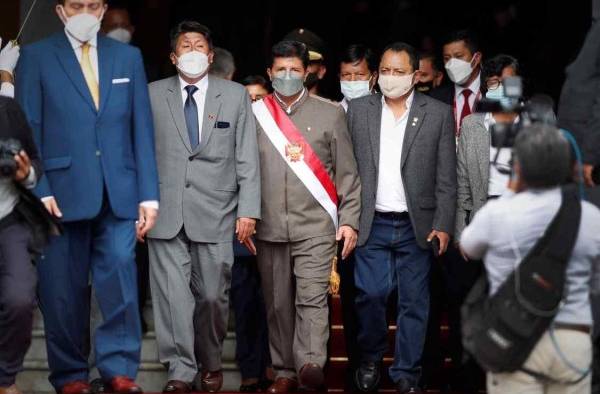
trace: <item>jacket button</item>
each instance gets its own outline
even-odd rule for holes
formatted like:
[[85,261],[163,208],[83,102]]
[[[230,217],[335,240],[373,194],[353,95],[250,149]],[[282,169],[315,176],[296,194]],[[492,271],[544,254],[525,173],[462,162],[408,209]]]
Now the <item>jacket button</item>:
[[189,159],[189,161],[193,161],[194,158],[191,156],[187,159]]
[[190,183],[186,183],[185,187],[188,188],[190,188],[191,184],[190,186]]
[[101,152],[102,151],[98,150],[95,152],[96,156],[101,156]]

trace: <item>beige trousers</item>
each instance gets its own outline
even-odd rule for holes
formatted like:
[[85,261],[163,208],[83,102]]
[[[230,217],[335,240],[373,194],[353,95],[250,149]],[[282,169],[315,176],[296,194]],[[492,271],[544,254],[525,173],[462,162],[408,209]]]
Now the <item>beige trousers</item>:
[[305,363],[316,363],[323,368],[327,357],[327,343],[329,335],[328,290],[331,261],[336,252],[334,236],[317,237],[297,242],[284,243],[257,241],[257,260],[267,312],[270,351],[273,365],[278,377],[294,378]]
[[[578,383],[568,385],[543,382],[523,372],[516,372],[512,373],[487,373],[487,394],[589,394],[591,390],[591,374]],[[558,353],[547,331],[542,337],[526,361],[525,366],[532,371],[539,372],[560,381],[574,381],[581,377],[581,373],[568,366]],[[588,370],[592,359],[592,345],[590,335],[577,331],[565,329],[555,329],[554,336],[559,348],[570,364],[581,370]]]

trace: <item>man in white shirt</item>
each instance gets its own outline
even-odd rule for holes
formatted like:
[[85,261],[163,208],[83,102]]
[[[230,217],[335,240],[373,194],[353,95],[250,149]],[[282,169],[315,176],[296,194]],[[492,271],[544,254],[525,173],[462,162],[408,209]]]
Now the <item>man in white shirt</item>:
[[236,234],[237,242],[245,242],[254,232],[256,220],[260,218],[260,176],[255,124],[248,93],[242,85],[207,74],[214,55],[210,30],[196,21],[183,21],[171,31],[171,60],[179,74],[150,84],[150,98],[154,120],[161,199],[161,213],[155,227],[149,234],[150,277],[159,359],[168,369],[168,380],[162,392],[175,393],[190,393],[200,367],[202,391],[218,392],[223,384],[221,355],[229,317],[229,293],[233,260],[232,234]]
[[444,85],[432,91],[430,96],[453,106],[457,135],[460,131],[460,127],[464,118],[474,112],[475,104],[482,98],[481,73],[482,56],[476,36],[472,32],[465,30],[462,30],[451,33],[445,40],[443,46],[443,61],[449,78],[453,83],[448,85]]
[[456,185],[454,123],[451,107],[416,91],[414,86],[419,77],[419,60],[416,50],[405,43],[394,43],[387,47],[380,61],[378,83],[382,93],[363,97],[350,102],[347,117],[362,185],[359,241],[355,254],[355,282],[357,290],[356,307],[359,321],[358,340],[360,352],[360,366],[355,375],[355,383],[362,392],[376,390],[380,377],[379,372],[388,341],[388,328],[386,314],[389,295],[397,289],[397,313],[394,358],[389,374],[399,393],[421,393],[418,387],[421,370],[421,361],[429,308],[429,274],[432,258],[432,247],[437,255],[445,253],[453,229],[456,198]]

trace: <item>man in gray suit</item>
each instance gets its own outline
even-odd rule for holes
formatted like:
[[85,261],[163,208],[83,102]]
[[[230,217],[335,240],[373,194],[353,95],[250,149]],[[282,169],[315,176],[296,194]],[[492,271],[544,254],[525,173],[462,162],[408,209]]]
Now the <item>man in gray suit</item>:
[[207,76],[207,70],[213,56],[210,30],[197,22],[187,21],[176,26],[171,34],[171,60],[178,70],[179,75],[152,83],[149,89],[156,133],[156,152],[159,174],[161,214],[149,238],[151,288],[160,361],[168,367],[168,382],[163,392],[190,392],[192,383],[201,365],[203,391],[216,392],[222,387],[221,361],[222,345],[228,322],[228,298],[233,260],[232,237],[235,229],[238,241],[244,241],[254,233],[255,221],[260,218],[260,175],[255,124],[248,94],[242,85]]
[[347,117],[362,185],[358,246],[355,253],[355,281],[357,289],[356,305],[359,322],[358,339],[361,363],[355,375],[357,387],[365,392],[376,389],[380,377],[379,370],[387,344],[386,306],[389,296],[395,288],[398,294],[395,351],[394,361],[389,371],[399,393],[417,393],[421,358],[427,325],[429,302],[429,273],[432,257],[432,244],[436,254],[445,253],[454,224],[456,195],[456,162],[453,115],[451,107],[414,90],[414,86],[419,74],[419,58],[414,48],[404,43],[393,43],[385,49],[379,65],[379,86],[383,94],[372,95],[350,101]]

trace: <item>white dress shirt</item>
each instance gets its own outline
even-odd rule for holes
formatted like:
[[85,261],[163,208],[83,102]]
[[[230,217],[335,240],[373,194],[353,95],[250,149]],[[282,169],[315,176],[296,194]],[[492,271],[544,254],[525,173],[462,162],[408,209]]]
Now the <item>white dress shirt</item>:
[[[89,41],[90,47],[89,55],[92,68],[96,78],[96,80],[99,84],[99,76],[97,42],[97,36]],[[77,60],[81,65],[82,53],[82,43],[71,36],[65,28],[65,33],[75,53]],[[159,202],[155,200],[141,201],[139,205],[148,208],[159,209]],[[46,196],[41,198],[42,201],[46,201],[50,199],[54,198],[54,196]]]
[[[89,53],[90,61],[97,82],[99,83],[98,57],[97,44],[97,36],[89,41],[90,47]],[[71,36],[65,29],[65,33],[75,53],[77,60],[81,64],[83,50],[82,49],[83,43],[82,43]]]
[[[508,189],[508,184],[510,179],[510,175],[501,173],[498,169],[498,167],[510,171],[511,149],[509,148],[496,148],[490,145],[490,161],[488,185],[488,196],[502,196]],[[489,133],[492,125],[497,124],[491,113],[487,113],[484,118],[484,125]],[[494,159],[499,150],[500,152],[495,166],[493,165]],[[517,116],[515,122],[516,124],[519,120]]]
[[348,110],[348,100],[344,97],[339,103],[340,105],[346,113]]
[[[208,78],[209,77],[205,76],[193,85],[199,89],[192,95],[196,103],[198,112],[198,120],[199,130],[197,131],[199,136],[198,141],[201,142],[202,137],[201,133],[203,125],[204,107],[205,107],[207,88],[208,90]],[[185,90],[186,86],[191,85],[185,81],[179,76],[180,85],[183,105],[185,108],[185,103],[188,97],[187,91]]]
[[385,97],[382,95],[382,111],[380,135],[380,150],[378,179],[375,210],[381,212],[406,212],[408,209],[401,173],[401,155],[405,132],[407,126],[410,109],[414,98],[414,90],[406,100],[406,109],[403,115],[397,120],[385,101]]
[[464,104],[464,96],[462,92],[467,89],[471,90],[471,94],[468,99],[470,108],[472,114],[474,111],[474,107],[475,103],[479,100],[480,96],[481,76],[481,72],[477,76],[469,86],[460,86],[455,84],[455,93],[454,106],[455,104],[454,112],[456,120],[457,126],[457,131],[459,128],[459,123]]

